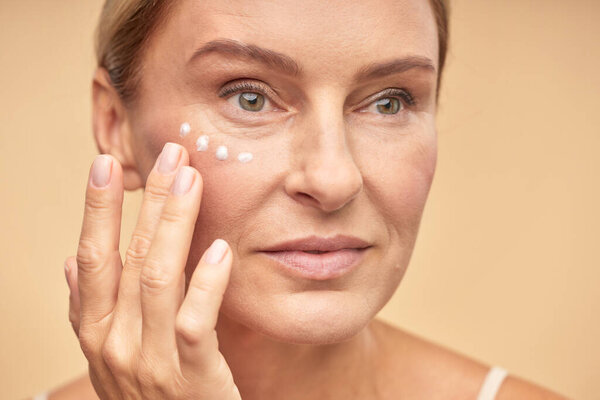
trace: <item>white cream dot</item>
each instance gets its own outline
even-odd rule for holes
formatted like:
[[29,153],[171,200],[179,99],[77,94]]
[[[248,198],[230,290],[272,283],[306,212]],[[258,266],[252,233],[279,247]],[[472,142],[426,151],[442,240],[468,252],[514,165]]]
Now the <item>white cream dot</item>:
[[180,136],[183,137],[187,136],[191,131],[191,127],[189,123],[186,122],[182,124],[180,128]]
[[243,152],[238,155],[238,160],[243,163],[245,163],[250,162],[253,158],[253,154],[248,152]]
[[222,161],[227,159],[228,157],[228,150],[226,146],[219,146],[216,151],[216,157],[217,159]]
[[208,148],[209,141],[209,137],[206,135],[202,135],[196,140],[197,151],[206,151]]

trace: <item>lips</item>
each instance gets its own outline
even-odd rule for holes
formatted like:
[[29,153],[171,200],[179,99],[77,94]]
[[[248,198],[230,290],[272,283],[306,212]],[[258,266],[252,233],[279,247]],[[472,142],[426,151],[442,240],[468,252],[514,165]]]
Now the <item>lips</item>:
[[347,273],[361,262],[367,249],[371,247],[369,243],[361,239],[350,236],[339,235],[328,239],[315,236],[283,242],[264,250],[263,253],[271,259],[277,261],[277,265],[284,268],[288,272],[295,276],[307,279],[318,280],[334,279]]
[[338,235],[331,238],[325,238],[313,236],[283,242],[262,250],[263,251],[296,251],[327,252],[345,249],[360,249],[370,247],[369,243],[359,238],[352,236]]

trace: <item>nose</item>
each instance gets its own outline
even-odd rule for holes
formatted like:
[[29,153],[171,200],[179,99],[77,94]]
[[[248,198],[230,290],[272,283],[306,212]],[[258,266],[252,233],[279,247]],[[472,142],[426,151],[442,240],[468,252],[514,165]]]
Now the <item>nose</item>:
[[302,204],[320,209],[325,212],[333,212],[342,208],[353,200],[361,192],[363,185],[362,174],[355,162],[348,141],[343,112],[343,108],[334,107],[331,102],[327,103],[322,102],[309,114],[302,116],[296,115],[302,119],[296,122],[292,134],[294,138],[292,146],[292,169],[286,178],[285,187],[287,194]]

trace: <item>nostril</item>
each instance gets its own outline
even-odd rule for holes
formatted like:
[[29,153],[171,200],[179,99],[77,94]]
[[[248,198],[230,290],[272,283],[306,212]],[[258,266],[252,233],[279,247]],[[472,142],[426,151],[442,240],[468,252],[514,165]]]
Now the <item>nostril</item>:
[[296,195],[300,201],[301,202],[307,204],[313,205],[318,204],[318,201],[312,196],[303,192],[298,192]]

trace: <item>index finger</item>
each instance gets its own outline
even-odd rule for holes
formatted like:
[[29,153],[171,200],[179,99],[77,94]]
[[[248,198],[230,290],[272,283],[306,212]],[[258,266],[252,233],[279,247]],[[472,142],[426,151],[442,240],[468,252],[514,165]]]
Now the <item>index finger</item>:
[[113,309],[116,301],[118,285],[121,269],[121,262],[119,248],[122,203],[123,199],[123,176],[121,167],[119,162],[109,155],[98,155],[95,160],[90,171],[86,193],[84,214],[82,228],[77,253],[78,277],[78,284],[80,299],[81,324],[98,322],[107,316]]

